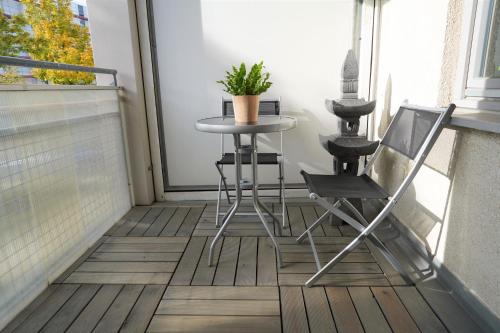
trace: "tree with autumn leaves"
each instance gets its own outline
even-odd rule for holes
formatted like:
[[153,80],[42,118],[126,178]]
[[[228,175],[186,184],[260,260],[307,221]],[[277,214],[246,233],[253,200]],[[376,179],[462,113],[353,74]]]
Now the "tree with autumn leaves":
[[[24,17],[19,15],[15,15],[11,17],[6,16],[0,8],[0,55],[5,56],[18,56],[24,51],[26,51],[26,46],[29,42],[30,38],[30,33],[23,28],[26,26],[26,21]],[[18,82],[21,78],[15,69],[15,68],[7,66],[2,66],[2,72],[0,75],[0,83],[11,84]]]
[[[10,33],[14,35],[13,30],[24,30],[26,25],[31,26],[32,34],[23,36],[10,45],[17,45],[17,52],[26,51],[32,59],[60,63],[88,66],[94,66],[89,30],[73,22],[73,14],[70,7],[71,0],[20,0],[25,7],[24,15],[20,18],[14,17],[3,20],[11,21],[5,25],[10,28]],[[95,79],[94,74],[90,73],[43,69],[33,69],[33,76],[41,80],[56,84],[91,84]],[[0,52],[4,55],[15,55],[14,52],[7,53],[4,45],[0,44]],[[0,18],[0,28],[3,30],[3,26]],[[4,31],[0,31],[0,36],[5,35]]]

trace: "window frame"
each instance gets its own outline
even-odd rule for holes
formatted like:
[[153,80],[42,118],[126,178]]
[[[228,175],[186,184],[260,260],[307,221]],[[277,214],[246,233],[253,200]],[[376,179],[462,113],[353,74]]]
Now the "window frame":
[[[468,45],[468,54],[465,75],[465,86],[461,97],[464,99],[471,98],[500,98],[500,78],[492,78],[478,77],[477,74],[481,67],[484,60],[484,55],[487,49],[490,25],[488,25],[490,12],[489,10],[491,6],[500,6],[500,1],[496,0],[475,0],[469,2],[469,8],[465,7],[463,17],[465,26],[469,26],[470,30],[468,34],[470,38]],[[470,15],[467,21],[467,11]],[[497,109],[500,110],[500,103]]]

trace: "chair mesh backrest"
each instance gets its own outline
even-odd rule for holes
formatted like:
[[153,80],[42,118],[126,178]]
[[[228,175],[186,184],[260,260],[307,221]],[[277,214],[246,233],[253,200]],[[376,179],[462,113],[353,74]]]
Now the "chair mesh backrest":
[[443,111],[434,109],[430,110],[407,106],[401,106],[394,118],[384,137],[380,144],[390,147],[400,153],[405,155],[411,159],[415,158],[433,127],[439,119]]
[[[259,104],[259,115],[280,115],[280,100],[261,100]],[[234,116],[234,111],[233,104],[232,100],[223,100],[222,105],[222,116]]]

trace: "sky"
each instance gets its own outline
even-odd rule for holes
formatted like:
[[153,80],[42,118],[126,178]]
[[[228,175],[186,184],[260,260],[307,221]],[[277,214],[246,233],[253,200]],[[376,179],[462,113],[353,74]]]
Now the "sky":
[[86,0],[72,0],[72,2],[82,5],[86,6]]

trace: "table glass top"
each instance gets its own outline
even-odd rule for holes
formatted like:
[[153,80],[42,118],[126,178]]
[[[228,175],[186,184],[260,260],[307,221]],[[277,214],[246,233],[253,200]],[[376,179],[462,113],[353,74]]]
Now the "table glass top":
[[195,126],[197,130],[205,132],[222,133],[264,133],[284,131],[295,127],[297,122],[296,118],[285,116],[259,116],[258,121],[255,123],[248,124],[244,123],[236,123],[234,117],[216,117],[201,119],[197,121]]

